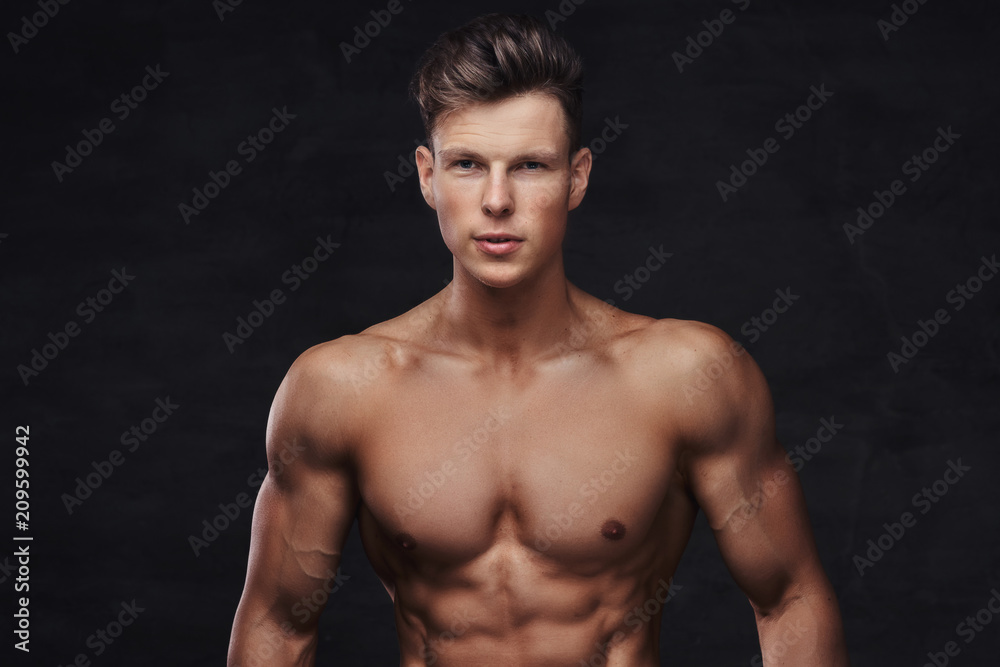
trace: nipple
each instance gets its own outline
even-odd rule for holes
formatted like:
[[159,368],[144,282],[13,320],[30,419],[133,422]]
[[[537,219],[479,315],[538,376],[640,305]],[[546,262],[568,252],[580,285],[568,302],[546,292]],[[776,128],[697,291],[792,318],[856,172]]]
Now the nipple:
[[413,550],[416,546],[416,541],[414,537],[408,533],[403,532],[397,535],[396,540],[398,545],[405,550]]
[[604,538],[615,541],[622,539],[625,535],[626,529],[622,523],[614,519],[610,519],[604,523],[601,529],[601,533]]

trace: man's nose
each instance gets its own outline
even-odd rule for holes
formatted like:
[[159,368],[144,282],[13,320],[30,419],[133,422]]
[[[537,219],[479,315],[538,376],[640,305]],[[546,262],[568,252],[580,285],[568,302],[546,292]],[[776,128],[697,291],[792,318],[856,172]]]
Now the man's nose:
[[502,217],[511,215],[514,210],[514,202],[508,181],[507,174],[501,171],[490,176],[482,202],[482,210],[487,215],[495,217]]

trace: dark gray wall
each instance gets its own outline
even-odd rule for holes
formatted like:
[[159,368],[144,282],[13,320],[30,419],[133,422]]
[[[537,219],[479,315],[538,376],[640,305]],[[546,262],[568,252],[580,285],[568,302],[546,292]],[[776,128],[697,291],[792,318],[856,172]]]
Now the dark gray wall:
[[[189,540],[226,505],[254,498],[269,403],[287,367],[303,349],[398,314],[436,292],[450,274],[450,257],[412,176],[390,186],[386,178],[423,132],[405,89],[416,58],[437,34],[487,10],[559,12],[559,3],[410,2],[349,64],[340,47],[386,3],[244,2],[220,17],[210,0],[195,2],[70,2],[25,42],[6,44],[4,206],[0,243],[4,303],[3,484],[14,476],[14,426],[30,424],[31,522],[31,562],[32,653],[13,664],[69,664],[82,652],[97,665],[222,665],[246,566],[250,521],[248,508],[196,556]],[[997,220],[997,9],[987,2],[928,2],[886,39],[878,24],[893,14],[892,2],[564,2],[572,12],[556,25],[584,54],[588,67],[585,138],[599,137],[609,119],[621,129],[596,157],[591,190],[566,241],[567,273],[579,286],[636,313],[711,321],[747,345],[772,384],[783,445],[814,448],[800,472],[825,565],[840,597],[855,666],[921,665],[952,640],[960,652],[951,665],[986,665],[998,653],[1000,621],[973,632],[960,624],[981,610],[999,584],[996,480],[1000,279],[987,282],[969,299],[955,295],[1000,248]],[[666,608],[663,665],[751,665],[758,651],[751,609],[724,569],[708,527],[701,521],[675,580],[682,587]],[[347,579],[323,617],[319,665],[389,665],[398,659],[390,604],[353,534],[342,566]],[[232,353],[222,337],[276,288],[287,298]],[[189,222],[178,208],[232,159],[241,171]],[[726,8],[734,20],[680,72],[674,55]],[[737,191],[721,196],[717,183],[773,137],[775,151]],[[282,274],[315,250],[318,236],[341,245],[305,282],[283,281]],[[659,246],[674,256],[629,297],[617,284]],[[276,107],[295,116],[251,162],[240,142],[267,125]],[[117,449],[120,463],[89,497],[67,509],[66,496]],[[89,638],[134,599],[143,611],[111,646]],[[105,119],[115,126],[71,172],[52,168]],[[167,398],[179,407],[143,441],[119,441]],[[0,549],[7,637],[14,607],[13,540]],[[867,230],[844,230],[898,179],[894,202]],[[959,135],[925,172],[903,166],[933,144],[940,129]],[[797,128],[775,124],[808,100],[813,86],[833,94]],[[0,28],[14,33],[39,6],[22,0],[4,4]],[[147,66],[167,73],[133,109],[113,101],[144,81]],[[906,511],[911,525],[867,566],[858,561]],[[25,383],[16,367],[30,365],[34,349],[54,357]],[[771,319],[776,289],[798,296],[787,311]],[[922,346],[906,363],[890,361],[914,335]],[[122,270],[135,277],[118,293],[100,292]],[[842,425],[832,439],[812,441],[825,418]],[[957,462],[969,469],[952,484],[937,481]],[[914,334],[937,312],[941,319],[932,337]],[[99,313],[86,299],[112,297]],[[45,350],[50,334],[66,345]]]

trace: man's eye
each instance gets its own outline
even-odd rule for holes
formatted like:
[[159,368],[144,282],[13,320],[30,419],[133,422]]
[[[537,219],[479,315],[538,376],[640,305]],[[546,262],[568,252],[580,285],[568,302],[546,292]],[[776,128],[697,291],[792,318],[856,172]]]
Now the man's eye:
[[539,162],[525,162],[524,167],[528,170],[540,170],[544,165]]
[[474,166],[474,162],[470,160],[460,160],[455,163],[459,168],[465,170],[472,169]]

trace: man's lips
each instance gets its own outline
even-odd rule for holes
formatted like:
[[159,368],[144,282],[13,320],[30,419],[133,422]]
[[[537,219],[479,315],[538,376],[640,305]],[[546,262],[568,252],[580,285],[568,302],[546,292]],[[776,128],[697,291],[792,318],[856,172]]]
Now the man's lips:
[[519,237],[506,234],[487,234],[474,237],[474,241],[478,248],[483,252],[490,255],[507,255],[517,250],[524,241]]
[[474,237],[474,240],[480,241],[497,242],[513,241],[520,242],[524,240],[517,236],[508,234],[498,233],[485,234]]

